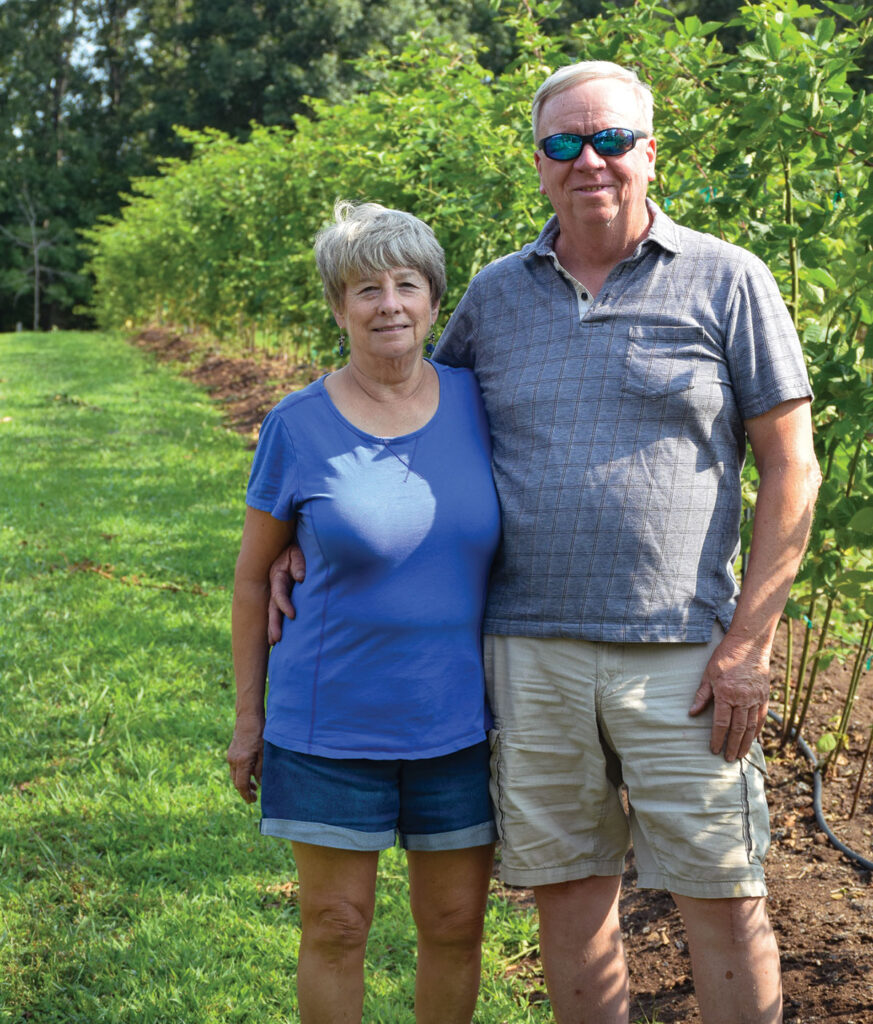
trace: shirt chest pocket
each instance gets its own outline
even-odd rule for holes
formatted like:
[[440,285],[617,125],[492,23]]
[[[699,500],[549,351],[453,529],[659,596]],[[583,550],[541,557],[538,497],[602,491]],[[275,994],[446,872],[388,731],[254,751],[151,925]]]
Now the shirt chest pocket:
[[705,350],[705,333],[702,328],[687,326],[634,326],[629,329],[628,343],[622,391],[646,398],[657,398],[689,390],[694,388],[701,358]]

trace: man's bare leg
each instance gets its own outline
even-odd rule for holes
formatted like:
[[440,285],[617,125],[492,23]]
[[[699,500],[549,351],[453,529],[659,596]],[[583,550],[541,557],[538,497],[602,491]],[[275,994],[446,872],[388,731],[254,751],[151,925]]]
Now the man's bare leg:
[[534,888],[539,913],[541,953],[546,983],[556,1024],[628,1024],[628,974],[621,937],[618,907],[621,878],[617,876],[593,877]]
[[776,939],[769,921],[764,898],[698,899],[672,894],[685,923],[689,944],[695,988],[704,1024],[780,1024],[783,1018],[780,962]]

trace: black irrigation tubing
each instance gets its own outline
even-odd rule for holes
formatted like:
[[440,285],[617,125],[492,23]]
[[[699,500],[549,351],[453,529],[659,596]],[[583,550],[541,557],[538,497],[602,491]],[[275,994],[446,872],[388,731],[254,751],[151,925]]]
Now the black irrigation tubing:
[[[817,823],[832,845],[850,859],[867,871],[873,871],[873,863],[841,842],[830,828],[825,819],[822,806],[822,780],[816,756],[801,736],[791,734],[797,746],[813,767],[813,805]],[[782,726],[782,718],[776,712],[770,710],[767,715]]]

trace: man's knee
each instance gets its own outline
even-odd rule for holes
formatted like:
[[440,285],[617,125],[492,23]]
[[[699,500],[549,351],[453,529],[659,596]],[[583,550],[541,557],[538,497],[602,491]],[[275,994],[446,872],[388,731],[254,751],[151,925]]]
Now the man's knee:
[[621,947],[621,940],[618,907],[621,879],[617,876],[590,876],[585,878],[533,888],[539,914],[541,942],[548,946],[563,945],[578,946],[593,941]]
[[710,939],[726,946],[747,946],[771,941],[773,933],[768,914],[765,897],[701,898],[683,896],[673,893],[673,897],[681,913],[692,942],[696,936],[704,941]]
[[587,877],[534,887],[533,892],[540,912],[574,915],[580,907],[607,912],[617,901],[621,885],[621,876],[593,875]]

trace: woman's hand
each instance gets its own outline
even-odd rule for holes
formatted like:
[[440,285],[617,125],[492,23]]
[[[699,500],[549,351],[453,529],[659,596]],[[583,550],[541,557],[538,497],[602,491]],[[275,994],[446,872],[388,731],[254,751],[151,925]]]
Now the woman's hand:
[[227,760],[230,767],[231,780],[234,786],[247,803],[254,803],[257,798],[257,790],[261,782],[263,759],[263,722],[257,723],[238,718],[233,737],[227,752]]

